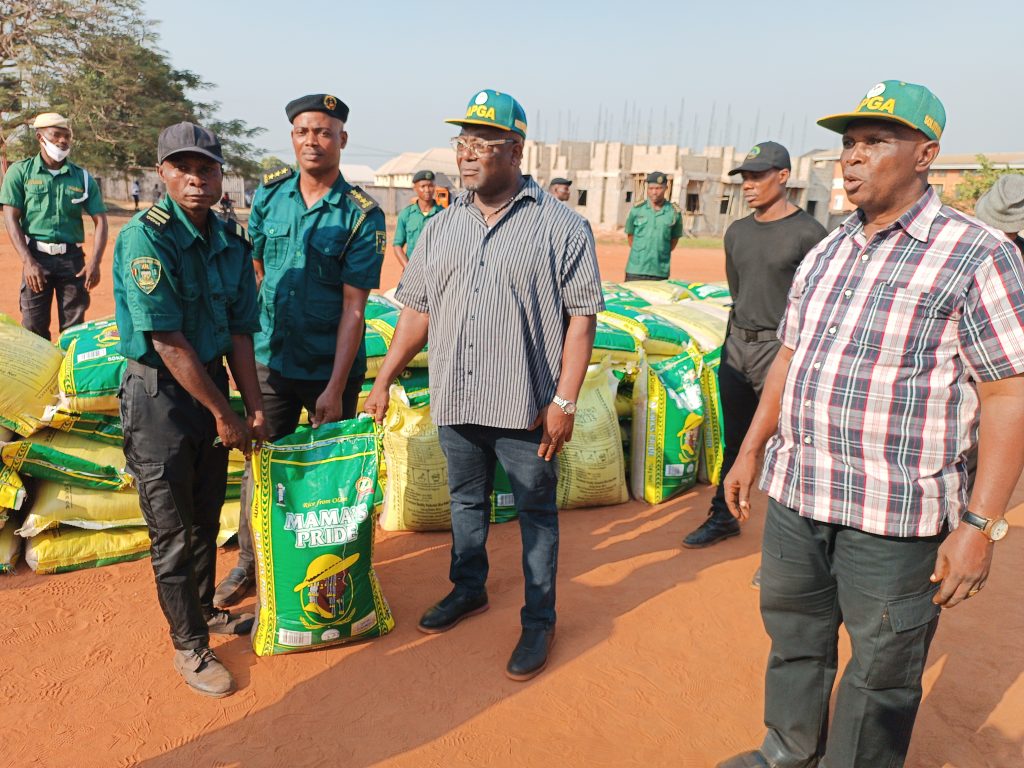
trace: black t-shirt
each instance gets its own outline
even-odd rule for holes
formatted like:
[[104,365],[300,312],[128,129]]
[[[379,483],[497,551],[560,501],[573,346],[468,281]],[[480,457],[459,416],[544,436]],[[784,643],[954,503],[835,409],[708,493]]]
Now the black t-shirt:
[[751,330],[775,330],[780,323],[785,310],[788,293],[797,267],[806,254],[828,234],[822,224],[800,208],[795,212],[781,219],[769,222],[758,222],[752,214],[731,224],[725,233],[726,270],[729,288],[734,302],[732,321],[739,327]]

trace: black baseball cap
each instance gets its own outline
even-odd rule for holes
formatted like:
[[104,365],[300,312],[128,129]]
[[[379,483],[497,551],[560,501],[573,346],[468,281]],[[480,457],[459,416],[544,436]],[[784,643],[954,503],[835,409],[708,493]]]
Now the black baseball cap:
[[734,175],[744,171],[759,172],[772,169],[791,170],[791,163],[789,154],[785,147],[778,143],[771,141],[767,141],[758,144],[750,150],[741,165],[728,172],[728,176]]
[[157,156],[159,163],[176,154],[185,153],[194,153],[206,156],[223,165],[224,161],[220,142],[214,133],[203,127],[190,122],[181,122],[167,127],[161,131],[158,139]]

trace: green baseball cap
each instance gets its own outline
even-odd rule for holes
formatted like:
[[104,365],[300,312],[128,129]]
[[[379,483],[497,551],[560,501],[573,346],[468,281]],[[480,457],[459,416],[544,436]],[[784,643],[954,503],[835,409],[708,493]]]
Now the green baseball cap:
[[465,117],[448,119],[446,123],[458,125],[478,125],[489,126],[517,133],[525,139],[527,128],[526,111],[511,95],[488,89],[484,89],[474,94],[468,102]]
[[850,122],[859,119],[876,119],[897,122],[920,131],[933,140],[939,140],[945,127],[946,115],[941,101],[925,86],[897,80],[886,80],[873,86],[852,112],[830,115],[817,120],[817,125],[842,134]]

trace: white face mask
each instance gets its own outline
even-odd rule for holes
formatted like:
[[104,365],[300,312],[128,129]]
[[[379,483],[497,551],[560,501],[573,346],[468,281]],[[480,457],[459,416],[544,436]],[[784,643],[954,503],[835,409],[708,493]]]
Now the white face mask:
[[61,162],[70,154],[70,145],[68,149],[63,149],[49,141],[45,137],[41,137],[42,144],[45,152],[49,157],[57,162]]

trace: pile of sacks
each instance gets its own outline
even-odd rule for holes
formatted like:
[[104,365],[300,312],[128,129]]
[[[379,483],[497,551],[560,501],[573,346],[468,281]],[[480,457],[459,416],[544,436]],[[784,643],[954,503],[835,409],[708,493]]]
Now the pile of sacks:
[[[5,522],[0,532],[0,570],[11,570],[20,554],[23,540],[25,562],[38,573],[56,573],[146,557],[149,553],[149,541],[133,480],[126,471],[117,395],[126,360],[116,352],[117,331],[112,319],[95,320],[65,331],[55,346],[21,328],[10,318],[0,315],[0,370],[7,383],[0,398],[0,515]],[[222,510],[220,544],[237,532],[240,488],[245,457],[234,451],[229,459],[229,500]]]

